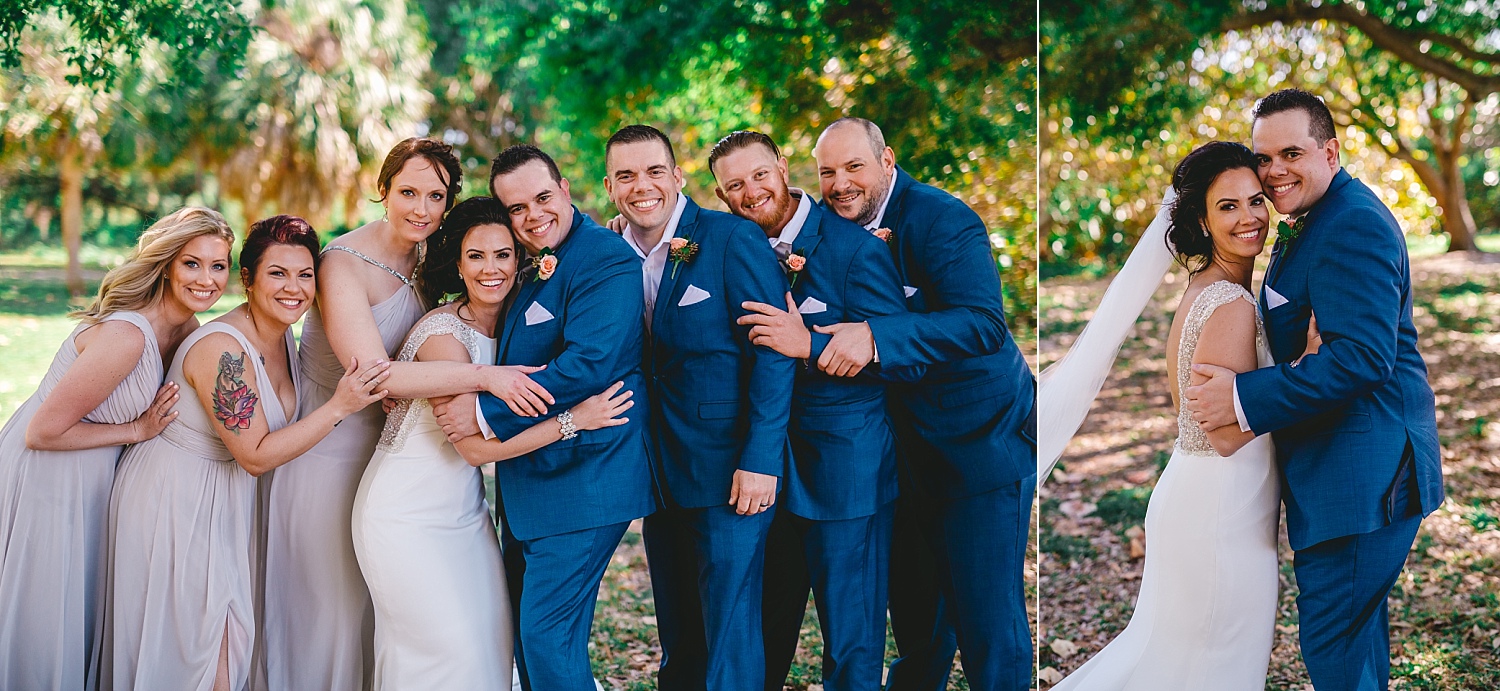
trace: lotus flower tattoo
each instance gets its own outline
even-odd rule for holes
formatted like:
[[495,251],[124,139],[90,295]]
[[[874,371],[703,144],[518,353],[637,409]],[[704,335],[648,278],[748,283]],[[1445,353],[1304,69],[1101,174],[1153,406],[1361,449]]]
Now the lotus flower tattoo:
[[245,354],[241,353],[238,358],[226,352],[221,354],[213,397],[214,416],[225,428],[238,434],[240,430],[249,428],[254,417],[258,396],[248,388],[243,379]]

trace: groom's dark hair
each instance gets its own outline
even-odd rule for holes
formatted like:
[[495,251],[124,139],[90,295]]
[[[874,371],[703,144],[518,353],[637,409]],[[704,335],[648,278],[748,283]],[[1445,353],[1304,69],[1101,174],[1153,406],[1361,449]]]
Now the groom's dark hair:
[[1306,113],[1309,119],[1309,134],[1320,146],[1335,137],[1335,127],[1330,111],[1321,99],[1309,92],[1299,89],[1289,88],[1274,92],[1260,100],[1252,110],[1252,119],[1256,120],[1279,113],[1294,110],[1301,110]]

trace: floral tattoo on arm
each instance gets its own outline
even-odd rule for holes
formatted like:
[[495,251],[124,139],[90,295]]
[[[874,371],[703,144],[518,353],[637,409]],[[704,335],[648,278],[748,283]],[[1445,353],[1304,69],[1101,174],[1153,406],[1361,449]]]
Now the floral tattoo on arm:
[[242,352],[237,358],[226,351],[221,354],[213,396],[215,418],[221,422],[226,429],[238,435],[241,430],[249,428],[254,415],[258,396],[250,390],[244,381],[244,360],[245,356]]

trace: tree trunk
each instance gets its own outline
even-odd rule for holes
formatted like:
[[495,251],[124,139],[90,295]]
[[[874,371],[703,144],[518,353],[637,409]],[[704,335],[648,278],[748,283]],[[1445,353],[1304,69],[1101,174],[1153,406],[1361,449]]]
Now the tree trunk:
[[66,134],[60,148],[62,154],[59,158],[59,178],[61,194],[60,215],[62,240],[67,254],[66,283],[70,295],[81,298],[85,293],[85,286],[81,275],[80,258],[83,208],[84,154],[73,134]]
[[1480,250],[1475,243],[1476,226],[1467,197],[1461,169],[1456,155],[1440,157],[1439,162],[1444,184],[1440,195],[1437,189],[1432,191],[1437,197],[1444,230],[1450,238],[1449,252],[1475,252]]

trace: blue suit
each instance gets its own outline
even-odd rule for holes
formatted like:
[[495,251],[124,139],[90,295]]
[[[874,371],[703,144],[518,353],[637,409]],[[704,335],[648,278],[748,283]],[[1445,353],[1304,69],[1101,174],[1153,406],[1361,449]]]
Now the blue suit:
[[[1318,689],[1385,689],[1389,672],[1386,596],[1401,570],[1422,517],[1439,507],[1444,497],[1433,395],[1413,324],[1410,270],[1403,233],[1387,207],[1363,184],[1340,169],[1323,198],[1304,216],[1305,226],[1295,241],[1277,243],[1260,298],[1268,342],[1277,365],[1237,375],[1236,387],[1246,420],[1256,434],[1272,433],[1276,445],[1291,546],[1296,550],[1300,637],[1309,674]],[[1291,366],[1304,349],[1309,317],[1315,313],[1324,342],[1318,352]],[[1271,306],[1272,293],[1286,299]]]
[[[607,563],[630,521],[656,509],[652,471],[647,450],[647,422],[638,412],[624,425],[580,432],[576,439],[558,441],[525,455],[495,465],[497,496],[503,523],[504,555],[517,632],[516,651],[523,684],[527,689],[594,689],[586,648],[598,587]],[[644,303],[640,290],[641,267],[626,241],[595,223],[575,208],[570,232],[554,250],[559,262],[554,275],[544,280],[528,270],[501,327],[496,364],[548,367],[530,376],[556,398],[551,412],[563,412],[620,380],[639,397],[647,390],[640,368]],[[484,392],[479,401],[485,420],[499,438],[511,438],[539,421],[516,415],[500,400]]]
[[[764,612],[767,654],[766,689],[781,689],[794,656],[810,587],[815,594],[823,637],[823,687],[829,691],[880,688],[884,656],[887,583],[893,502],[897,493],[895,440],[886,409],[884,378],[915,380],[924,367],[884,370],[876,364],[854,378],[827,376],[814,365],[832,337],[812,331],[811,355],[796,377],[789,431],[793,451],[779,510],[768,541]],[[813,204],[790,249],[808,260],[790,289],[809,329],[906,311],[902,289],[887,245],[863,228]]]
[[1006,327],[998,272],[983,221],[970,209],[945,191],[917,182],[898,167],[881,224],[895,232],[890,244],[909,312],[868,318],[880,363],[886,368],[928,365],[925,377],[915,384],[893,387],[891,409],[897,432],[901,497],[897,502],[891,564],[890,607],[893,629],[900,656],[891,664],[888,689],[944,689],[955,649],[961,649],[965,674],[972,689],[1030,689],[1032,658],[1031,634],[1025,612],[1023,563],[1035,483],[1035,378]]
[[669,260],[663,271],[651,322],[647,360],[653,458],[665,507],[645,522],[644,538],[656,602],[663,657],[658,683],[661,689],[761,689],[765,655],[761,638],[761,594],[765,539],[775,508],[753,516],[738,516],[728,502],[735,470],[782,477],[787,470],[787,429],[795,362],[769,349],[749,344],[747,327],[736,325],[744,300],[783,305],[787,283],[762,232],[755,224],[725,213],[702,209],[686,198],[674,236],[698,244],[696,256],[678,265]]

